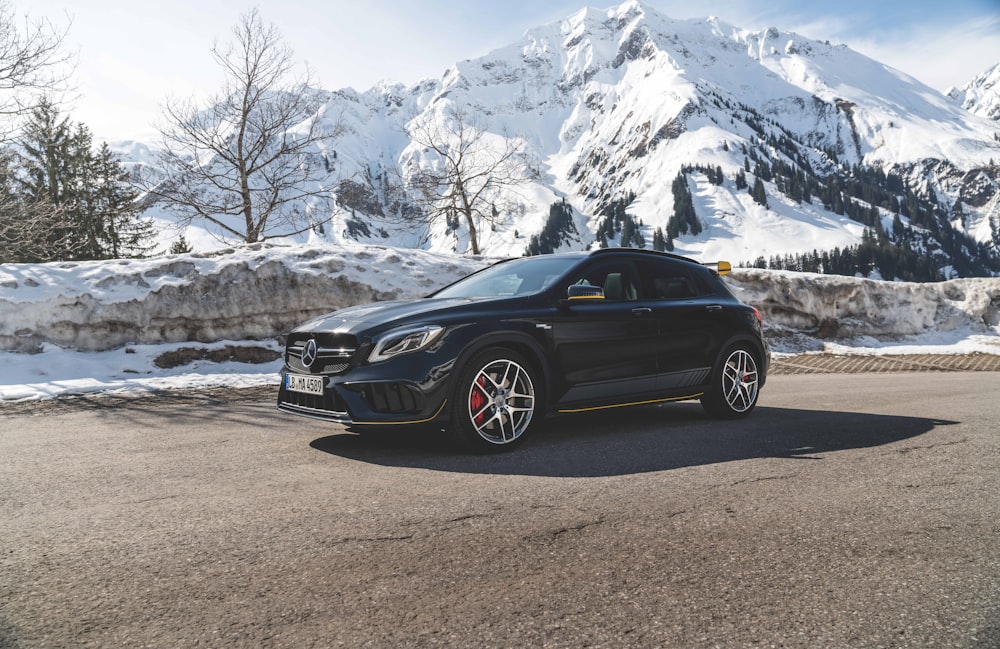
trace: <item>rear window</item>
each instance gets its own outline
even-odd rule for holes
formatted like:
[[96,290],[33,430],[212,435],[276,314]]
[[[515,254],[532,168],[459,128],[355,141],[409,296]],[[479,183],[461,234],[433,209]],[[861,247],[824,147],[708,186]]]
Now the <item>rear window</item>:
[[684,264],[658,259],[656,260],[642,260],[638,262],[641,278],[643,295],[648,299],[666,300],[691,298],[706,294],[715,292],[707,280],[705,274]]

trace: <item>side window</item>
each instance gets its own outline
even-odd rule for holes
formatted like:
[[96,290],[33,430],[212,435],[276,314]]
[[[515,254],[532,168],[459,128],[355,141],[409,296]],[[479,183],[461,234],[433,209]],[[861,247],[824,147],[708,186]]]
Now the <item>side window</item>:
[[640,264],[640,274],[642,278],[642,295],[648,299],[683,299],[695,297],[705,292],[693,273],[681,265],[665,260],[642,260]]
[[606,301],[633,301],[638,299],[638,282],[632,264],[623,262],[610,262],[597,264],[584,270],[574,283],[584,285],[602,287]]

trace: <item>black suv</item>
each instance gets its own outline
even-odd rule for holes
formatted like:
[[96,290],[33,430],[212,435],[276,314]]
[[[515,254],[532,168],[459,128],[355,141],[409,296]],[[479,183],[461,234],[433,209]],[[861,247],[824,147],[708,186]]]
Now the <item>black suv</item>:
[[423,298],[355,306],[316,318],[289,333],[277,405],[283,411],[350,425],[355,431],[364,427],[424,424],[442,425],[467,449],[489,451],[519,444],[527,430],[546,413],[568,413],[699,398],[707,413],[722,418],[740,418],[752,412],[765,381],[770,358],[759,312],[736,299],[719,277],[730,265],[719,261],[718,270],[683,257],[649,251],[619,248],[511,259],[488,267]]

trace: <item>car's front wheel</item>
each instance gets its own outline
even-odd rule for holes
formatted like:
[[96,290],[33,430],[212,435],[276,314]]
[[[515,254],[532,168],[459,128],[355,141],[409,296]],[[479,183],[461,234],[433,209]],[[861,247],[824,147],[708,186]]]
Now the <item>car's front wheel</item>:
[[747,345],[739,344],[728,349],[722,357],[722,362],[713,370],[710,389],[701,397],[702,407],[712,416],[727,419],[734,419],[748,416],[756,405],[759,397],[759,380],[758,363],[752,350]]
[[513,447],[521,442],[539,407],[537,382],[534,369],[520,354],[508,349],[492,348],[480,352],[460,370],[453,395],[449,433],[465,448],[480,452],[491,452]]

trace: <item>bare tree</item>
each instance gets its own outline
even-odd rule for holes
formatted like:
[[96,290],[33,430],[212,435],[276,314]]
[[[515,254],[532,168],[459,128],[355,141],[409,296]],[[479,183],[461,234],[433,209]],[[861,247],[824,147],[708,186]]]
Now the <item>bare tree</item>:
[[411,121],[407,132],[412,141],[434,156],[433,165],[425,164],[411,176],[411,181],[421,199],[424,217],[429,220],[464,220],[469,233],[471,254],[480,254],[478,227],[483,224],[494,224],[500,221],[507,206],[501,197],[511,189],[532,179],[537,174],[527,162],[522,140],[507,133],[488,134],[485,122],[461,106],[451,105],[443,111],[443,121],[427,117]]
[[73,232],[75,224],[64,209],[44,200],[30,200],[15,196],[0,188],[0,263],[36,263],[77,257],[83,250],[83,240]]
[[61,30],[48,20],[23,17],[23,27],[18,24],[18,18],[6,0],[0,0],[0,117],[4,119],[3,134],[7,136],[12,129],[12,120],[22,116],[33,108],[39,99],[65,83],[73,71],[73,56],[63,51],[66,30]]
[[251,243],[270,238],[300,233],[331,217],[325,206],[330,193],[317,183],[324,174],[322,160],[316,160],[323,142],[339,135],[340,126],[322,120],[318,95],[311,89],[307,70],[303,78],[292,79],[293,55],[273,24],[264,24],[256,9],[242,16],[233,30],[233,40],[225,46],[214,45],[211,51],[215,61],[224,71],[225,81],[221,91],[209,100],[208,108],[201,108],[192,100],[169,100],[164,108],[167,126],[161,129],[164,151],[161,158],[171,177],[148,188],[151,195],[179,212],[187,224],[199,218],[212,224],[224,233]]

